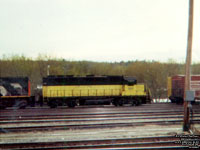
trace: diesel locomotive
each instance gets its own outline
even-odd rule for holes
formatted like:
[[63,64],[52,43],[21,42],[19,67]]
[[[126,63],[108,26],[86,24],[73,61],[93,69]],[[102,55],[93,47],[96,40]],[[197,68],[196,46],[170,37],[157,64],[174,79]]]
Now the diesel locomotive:
[[137,80],[133,77],[117,76],[95,76],[91,75],[89,76],[79,77],[71,76],[50,76],[43,78],[43,86],[42,91],[43,101],[48,104],[52,108],[54,108],[61,104],[65,104],[70,107],[74,107],[77,105],[83,105],[89,100],[106,99],[112,103],[116,106],[122,106],[123,104],[130,103],[133,105],[139,105],[143,103],[151,103],[151,96],[149,88],[144,84],[137,84]]
[[84,105],[91,101],[95,102],[105,102],[108,104],[112,103],[116,106],[121,106],[129,103],[133,105],[138,105],[151,102],[151,94],[149,88],[144,84],[138,84],[136,79],[134,77],[116,76],[96,76],[92,75],[84,76],[48,76],[43,78],[42,86],[31,94],[31,84],[28,77],[0,77],[0,108],[3,109],[7,107],[14,106],[20,108],[24,108],[29,105],[34,106],[36,102],[41,105],[46,104],[53,108],[57,107],[59,105],[66,105],[70,107],[74,107],[77,105]]

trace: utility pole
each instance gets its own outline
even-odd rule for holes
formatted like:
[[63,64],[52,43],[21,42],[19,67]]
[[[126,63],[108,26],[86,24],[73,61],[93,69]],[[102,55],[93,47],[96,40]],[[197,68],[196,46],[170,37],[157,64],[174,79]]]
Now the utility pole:
[[47,68],[47,76],[51,75],[50,74],[49,72],[50,66],[51,65],[48,65]]
[[190,65],[191,67],[192,57],[192,44],[193,28],[193,8],[194,0],[189,0],[189,18],[188,33],[187,50],[186,60],[185,71],[185,83],[184,100],[184,118],[183,131],[189,131],[190,126],[189,121],[189,111],[190,113],[188,105],[189,103],[190,102],[186,101],[186,91],[189,90],[190,90],[191,70]]

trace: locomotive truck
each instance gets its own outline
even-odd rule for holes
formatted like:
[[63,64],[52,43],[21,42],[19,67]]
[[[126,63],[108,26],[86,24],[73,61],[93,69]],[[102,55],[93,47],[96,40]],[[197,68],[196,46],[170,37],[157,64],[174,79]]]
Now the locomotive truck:
[[50,76],[43,78],[43,86],[42,91],[43,97],[43,101],[48,104],[52,108],[54,108],[61,104],[65,104],[70,107],[74,107],[77,105],[85,105],[86,101],[91,100],[102,99],[107,99],[116,106],[122,106],[123,104],[130,103],[133,105],[139,105],[143,103],[151,103],[151,94],[149,88],[144,84],[137,84],[137,80],[133,77],[117,76],[95,76],[86,76],[82,77],[78,76],[77,77],[73,76]]

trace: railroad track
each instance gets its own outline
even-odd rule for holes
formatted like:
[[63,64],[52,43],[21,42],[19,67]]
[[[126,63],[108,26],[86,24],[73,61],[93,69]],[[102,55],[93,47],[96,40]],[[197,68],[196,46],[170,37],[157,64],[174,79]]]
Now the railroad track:
[[[123,107],[119,107],[103,108],[97,108],[99,107],[93,108],[75,108],[73,109],[65,107],[63,108],[58,108],[54,109],[48,108],[39,108],[21,109],[14,109],[0,110],[1,112],[6,113],[14,113],[12,112],[19,113],[25,113],[23,112],[31,113],[37,111],[35,110],[39,111],[35,113],[37,113],[41,111],[44,113],[51,112],[57,112],[59,109],[59,112],[64,112],[62,113],[71,112],[75,113],[78,112],[83,112],[81,113],[87,112],[91,112],[91,113],[95,111],[96,112],[100,112],[98,113],[105,112],[117,112],[121,111],[125,112],[132,111],[139,111],[146,110],[157,111],[168,110],[172,111],[173,110],[177,110],[181,111],[183,110],[183,106],[179,107],[170,106],[166,107],[161,107],[163,106],[157,107],[149,107],[151,108],[139,106],[137,107],[131,107],[121,106]],[[193,107],[194,110],[200,108],[200,106],[198,107]]]
[[[149,120],[158,119],[178,119],[183,118],[183,115],[179,115],[175,114],[171,115],[167,114],[169,115],[162,115],[156,116],[148,115],[148,117],[146,116],[134,116],[134,117],[129,115],[121,116],[114,116],[116,117],[108,116],[101,116],[103,117],[97,116],[96,118],[96,116],[78,117],[79,118],[75,117],[68,118],[66,117],[56,118],[56,120],[51,117],[48,117],[48,120],[47,117],[41,118],[21,118],[17,119],[1,120],[0,123],[3,124],[12,124],[37,123],[44,123],[61,122],[86,122],[91,121],[89,122],[107,121],[124,120],[124,121],[129,120],[134,120],[145,119],[143,120],[151,119]],[[194,114],[196,115],[192,117],[194,118],[200,118],[200,113],[196,114]]]
[[[183,120],[183,112],[178,110],[169,111],[163,110],[161,111],[139,111],[125,112],[119,111],[121,112],[105,113],[81,113],[51,114],[46,115],[46,114],[20,115],[15,115],[11,116],[7,115],[1,115],[0,120],[2,131],[9,132],[28,132],[32,131],[53,130],[63,130],[76,129],[107,128],[111,128],[119,126],[136,126],[148,124],[157,124],[162,125],[181,124]],[[195,114],[193,117],[193,123],[200,123],[200,111],[195,110]]]
[[[21,116],[22,118],[22,116],[26,117],[31,116],[35,117],[40,116],[60,116],[58,115],[63,116],[83,116],[100,115],[119,115],[132,114],[136,115],[140,114],[145,115],[164,114],[177,113],[183,113],[183,109],[179,110],[175,109],[171,110],[151,110],[145,109],[141,111],[136,110],[128,111],[121,111],[107,112],[108,111],[100,112],[96,111],[90,112],[91,111],[85,112],[73,112],[75,113],[69,112],[61,112],[63,111],[58,110],[55,112],[50,109],[46,112],[42,111],[40,112],[39,110],[31,112],[28,111],[19,113],[17,112],[12,112],[12,111],[8,114],[2,111],[0,115],[0,119],[3,118],[13,118]],[[200,113],[200,109],[193,109],[194,113]],[[58,112],[59,111],[59,114]]]
[[[153,137],[133,138],[138,136],[141,131],[143,136],[168,135],[173,135],[182,133],[183,111],[183,106],[167,104],[148,104],[137,107],[131,107],[127,106],[121,107],[106,106],[94,107],[83,107],[71,109],[63,107],[55,109],[45,108],[30,108],[22,110],[8,109],[0,111],[0,127],[2,135],[2,142],[0,142],[0,149],[20,149],[18,150],[27,149],[39,150],[48,149],[123,149],[180,149],[188,149],[188,145],[182,145],[176,142],[178,138],[174,136]],[[200,124],[200,106],[193,107],[194,113],[193,123]],[[127,135],[123,133],[127,131]],[[95,138],[97,140],[90,140]],[[36,141],[35,143],[29,141]],[[132,138],[126,138],[128,137],[134,137]],[[11,143],[13,142],[19,142],[17,143]]]
[[106,148],[113,149],[118,149],[116,148],[125,149],[154,149],[178,149],[186,149],[190,146],[191,148],[191,145],[182,145],[180,137],[174,136],[161,136],[159,137],[150,137],[130,138],[112,139],[92,140],[72,141],[63,141],[45,142],[41,142],[33,143],[35,142],[19,143],[14,143],[0,144],[0,148],[3,149],[17,149],[21,150],[24,149],[28,150],[30,149],[34,150],[45,149],[108,149]]
[[[117,107],[112,105],[89,105],[81,106],[77,106],[74,108],[70,108],[66,106],[59,106],[55,109],[65,110],[66,109],[70,110],[74,110],[74,111],[82,109],[82,110],[87,109],[91,109],[89,108],[93,109],[98,108],[110,109],[114,110],[123,109],[125,106],[128,109],[138,109],[147,108],[152,109],[150,108],[154,109],[169,108],[182,108],[183,106],[182,104],[178,105],[170,103],[153,103],[151,104],[143,104],[139,106],[135,106],[127,105]],[[4,110],[4,111],[19,110],[24,111],[22,110],[39,109],[45,110],[50,109],[48,106],[44,106],[42,107],[26,107],[26,109],[18,109],[18,107],[10,107]],[[199,105],[194,104],[196,105],[193,105],[193,108],[196,108],[200,107],[200,103]],[[51,110],[56,110],[54,109],[53,109]]]
[[[2,118],[4,116],[9,116],[13,117],[18,116],[24,116],[24,114],[29,115],[42,115],[40,114],[47,115],[51,114],[60,115],[69,115],[70,113],[74,114],[78,113],[79,114],[85,114],[87,113],[91,115],[92,114],[95,112],[96,114],[109,113],[121,113],[119,112],[127,113],[131,113],[131,112],[136,114],[140,113],[140,112],[145,114],[145,111],[143,110],[147,110],[148,112],[149,113],[166,111],[167,112],[183,112],[183,106],[180,106],[176,107],[172,105],[162,106],[157,105],[157,108],[156,106],[152,108],[152,107],[149,108],[145,106],[145,107],[140,106],[138,107],[132,108],[134,107],[120,107],[102,108],[83,108],[69,109],[65,108],[65,109],[60,108],[54,109],[49,109],[51,108],[46,109],[38,108],[39,109],[33,108],[34,109],[16,110],[9,109],[7,110],[0,110],[1,114],[0,113],[0,118]],[[192,107],[195,112],[200,112],[200,106],[196,107]],[[154,105],[153,103],[152,105]]]
[[[75,122],[100,121],[107,121],[124,120],[124,121],[128,120],[149,119],[170,119],[175,118],[173,119],[179,118],[183,118],[183,112],[178,112],[180,111],[174,112],[170,112],[164,111],[162,112],[136,112],[122,113],[124,112],[118,113],[102,113],[96,114],[98,113],[88,114],[61,114],[37,115],[9,116],[1,116],[0,119],[0,123],[3,124],[12,124],[39,123],[45,123],[50,122],[48,123],[55,122]],[[200,112],[195,112],[195,115],[192,117],[195,118],[200,117]]]
[[[124,127],[144,126],[148,124],[157,125],[171,125],[180,124],[184,121],[181,119],[177,120],[157,121],[144,121],[125,123],[101,123],[79,124],[61,125],[44,125],[26,126],[20,126],[8,127],[4,127],[1,129],[4,133],[9,132],[30,132],[34,131],[57,130],[66,130],[79,129],[83,129],[106,128]],[[194,118],[193,123],[198,124],[200,123],[200,119],[195,119]]]

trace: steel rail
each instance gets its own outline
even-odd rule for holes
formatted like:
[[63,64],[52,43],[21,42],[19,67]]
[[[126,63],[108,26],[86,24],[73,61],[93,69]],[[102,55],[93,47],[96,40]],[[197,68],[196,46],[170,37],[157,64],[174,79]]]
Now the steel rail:
[[[79,129],[84,129],[101,128],[106,128],[121,127],[136,126],[140,126],[149,124],[160,125],[171,125],[178,124],[182,123],[182,119],[178,120],[174,120],[164,121],[149,121],[139,122],[121,123],[107,123],[89,124],[80,124],[62,125],[52,125],[34,126],[26,126],[10,127],[6,127],[2,128],[3,132],[28,132],[33,131],[56,130],[62,130]],[[200,123],[200,119],[195,119],[194,118],[193,123]]]
[[[67,119],[74,118],[72,119],[85,118],[92,118],[113,117],[128,117],[132,116],[136,117],[143,116],[150,116],[167,115],[181,115],[184,113],[182,112],[169,112],[165,111],[167,112],[155,112],[151,113],[147,112],[133,113],[134,112],[126,113],[99,113],[101,114],[96,113],[88,114],[90,113],[80,114],[55,114],[37,115],[12,115],[14,116],[2,115],[0,117],[0,121],[11,120],[24,120],[37,119],[41,120],[39,119]],[[196,114],[200,114],[200,112],[195,112],[197,111],[193,112]]]
[[[172,119],[183,118],[183,114],[182,116],[167,116],[153,117],[149,116],[151,117],[130,117],[122,118],[120,115],[120,118],[101,118],[93,119],[95,118],[91,119],[68,119],[58,120],[60,119],[54,120],[53,119],[47,120],[19,120],[4,121],[0,121],[0,124],[14,124],[31,123],[43,123],[60,122],[86,122],[95,121],[93,122],[102,121],[107,121],[124,120],[130,120],[147,119]],[[200,115],[197,115],[195,116],[192,117],[195,118],[200,117]]]
[[[52,112],[54,114],[48,114],[51,113],[51,112],[47,112],[47,114],[43,114],[45,113],[43,112],[42,111],[43,115],[39,114],[35,114],[33,115],[32,113],[34,112],[28,112],[31,113],[30,115],[29,114],[24,115],[24,113],[16,114],[18,112],[15,112],[15,114],[7,115],[2,115],[3,113],[2,111],[0,117],[7,117],[12,116],[10,117],[24,116],[22,115],[27,116],[51,116],[63,115],[67,116],[66,115],[70,116],[87,115],[113,115],[117,114],[115,115],[122,114],[148,114],[152,113],[150,114],[163,113],[171,113],[171,112],[175,113],[179,112],[183,112],[183,108],[182,110],[175,110],[169,111],[171,110],[154,111],[156,110],[148,111],[135,111],[125,112],[121,111],[117,112],[108,112],[104,113],[106,112],[90,113],[91,112],[86,113],[82,112],[74,113],[66,113],[68,112],[62,113],[58,113]],[[196,112],[200,112],[200,110],[196,111],[197,110],[194,110],[194,114]]]
[[40,142],[34,143],[36,142],[20,143],[10,143],[0,144],[0,148],[9,149],[13,148],[16,149],[16,148],[23,149],[71,149],[88,149],[93,148],[91,149],[102,148],[131,148],[129,147],[135,148],[144,147],[142,148],[149,147],[160,147],[179,146],[184,147],[177,141],[180,141],[180,138],[175,136],[161,136],[157,137],[142,137],[138,138],[112,139],[94,140],[74,141],[64,141],[44,142]]

